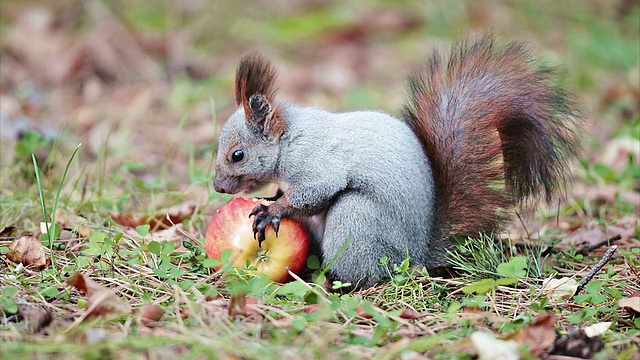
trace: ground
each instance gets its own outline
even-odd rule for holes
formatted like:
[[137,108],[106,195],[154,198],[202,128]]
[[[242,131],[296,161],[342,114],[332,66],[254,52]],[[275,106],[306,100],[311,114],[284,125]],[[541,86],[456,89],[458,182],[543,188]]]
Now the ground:
[[[0,352],[2,358],[273,358],[485,358],[489,356],[560,357],[638,358],[640,327],[638,212],[640,205],[640,5],[637,0],[564,2],[523,0],[518,2],[380,1],[337,2],[324,0],[251,2],[62,0],[58,1],[3,1],[0,6]],[[433,47],[445,49],[458,39],[491,32],[504,39],[525,40],[547,64],[561,68],[563,86],[573,92],[586,121],[582,154],[565,203],[524,212],[500,234],[502,247],[481,237],[462,249],[457,278],[434,277],[405,263],[390,267],[392,282],[354,293],[338,284],[324,284],[320,271],[283,286],[228,266],[219,272],[204,251],[204,233],[213,213],[230,198],[213,192],[213,165],[217,132],[234,109],[233,78],[239,57],[255,49],[271,58],[280,71],[280,96],[285,100],[337,111],[377,109],[399,116],[405,97],[405,74],[418,70]],[[565,284],[553,292],[545,277]]]

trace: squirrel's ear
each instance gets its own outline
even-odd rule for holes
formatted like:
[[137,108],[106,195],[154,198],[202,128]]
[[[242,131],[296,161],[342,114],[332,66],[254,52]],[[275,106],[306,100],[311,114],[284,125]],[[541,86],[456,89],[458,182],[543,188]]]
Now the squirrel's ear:
[[249,107],[249,111],[245,110],[245,114],[248,125],[255,129],[264,139],[269,138],[270,132],[270,125],[274,119],[274,115],[275,115],[273,106],[267,100],[263,94],[254,94],[249,99],[248,103]]
[[282,119],[278,118],[277,110],[274,101],[276,91],[277,73],[273,66],[263,57],[256,53],[251,53],[242,57],[236,73],[236,86],[235,90],[236,104],[243,107],[247,123],[258,130],[263,138],[268,138],[274,136],[278,139],[284,129]]

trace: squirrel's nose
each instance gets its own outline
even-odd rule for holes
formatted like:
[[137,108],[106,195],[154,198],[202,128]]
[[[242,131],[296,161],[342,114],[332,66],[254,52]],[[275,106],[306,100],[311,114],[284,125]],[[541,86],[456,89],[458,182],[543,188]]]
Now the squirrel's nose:
[[227,193],[227,191],[222,187],[217,184],[214,183],[214,190],[219,193]]
[[226,189],[222,186],[221,182],[219,181],[217,177],[216,178],[214,181],[214,190],[219,193],[227,193]]

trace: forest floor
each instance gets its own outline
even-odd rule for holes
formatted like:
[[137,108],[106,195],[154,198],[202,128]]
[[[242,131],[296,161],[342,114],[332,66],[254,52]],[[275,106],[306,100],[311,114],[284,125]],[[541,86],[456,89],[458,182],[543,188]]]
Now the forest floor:
[[[63,0],[59,1],[2,1],[0,14],[0,358],[122,359],[209,358],[231,359],[434,358],[604,358],[640,359],[640,248],[638,226],[640,203],[640,5],[636,0],[562,2],[525,0],[516,2],[382,1],[273,1],[255,2],[182,0],[170,2]],[[392,281],[363,291],[345,292],[316,273],[286,284],[278,284],[245,270],[226,267],[218,272],[204,250],[206,227],[216,210],[231,198],[213,192],[215,141],[221,125],[234,110],[233,78],[239,57],[255,49],[272,58],[280,72],[280,96],[288,101],[340,111],[376,108],[398,116],[406,95],[405,74],[418,69],[433,47],[445,49],[458,39],[485,33],[526,41],[549,63],[564,70],[563,86],[575,93],[587,123],[575,181],[563,206],[540,208],[503,228],[501,247],[481,237],[459,262],[459,278],[434,277],[406,262],[389,267]]]

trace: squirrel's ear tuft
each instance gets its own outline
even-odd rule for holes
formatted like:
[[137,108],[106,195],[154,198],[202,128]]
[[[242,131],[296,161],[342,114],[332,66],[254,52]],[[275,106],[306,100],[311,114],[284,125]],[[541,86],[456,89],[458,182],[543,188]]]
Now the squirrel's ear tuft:
[[254,52],[243,56],[237,69],[236,75],[235,94],[236,103],[238,106],[242,105],[246,113],[250,110],[250,106],[249,102],[252,96],[258,94],[262,95],[269,103],[273,103],[276,91],[277,73],[275,69],[266,58],[259,54]]
[[284,123],[282,119],[278,119],[274,99],[276,91],[277,73],[275,69],[266,58],[257,53],[251,53],[244,56],[241,60],[236,73],[236,86],[235,90],[236,104],[243,107],[248,124],[256,128],[264,138],[269,138],[271,134],[278,139],[284,129]]

